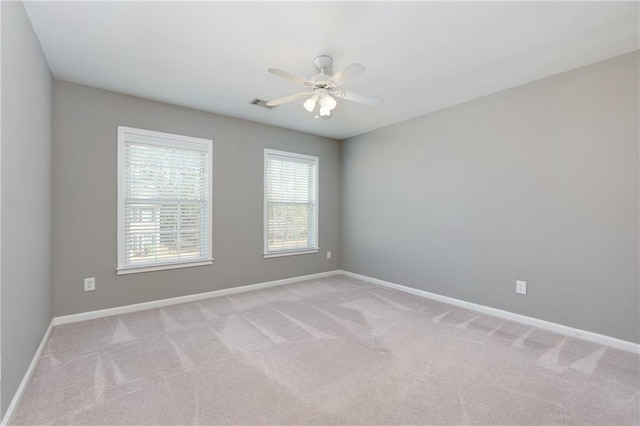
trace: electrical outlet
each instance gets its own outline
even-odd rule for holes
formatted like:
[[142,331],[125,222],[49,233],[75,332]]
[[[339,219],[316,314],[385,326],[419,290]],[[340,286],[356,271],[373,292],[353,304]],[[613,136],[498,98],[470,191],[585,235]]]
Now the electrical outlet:
[[332,255],[331,251],[327,251],[327,259],[331,259]]
[[95,278],[93,277],[89,278],[85,278],[84,281],[84,291],[91,291],[95,290]]
[[518,280],[516,282],[516,293],[524,295],[526,295],[527,291],[527,285],[526,281],[522,281]]

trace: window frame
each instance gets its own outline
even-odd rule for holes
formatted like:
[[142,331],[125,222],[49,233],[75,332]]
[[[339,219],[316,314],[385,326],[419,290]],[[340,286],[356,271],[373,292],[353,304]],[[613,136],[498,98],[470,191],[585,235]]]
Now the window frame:
[[[212,162],[213,140],[194,137],[122,126],[118,126],[117,131],[117,242],[116,246],[117,254],[117,262],[116,273],[119,275],[182,268],[210,265],[213,263],[213,196],[213,171]],[[207,216],[206,222],[207,240],[207,251],[204,258],[181,260],[172,260],[165,262],[143,265],[125,265],[125,222],[126,168],[126,142],[131,142],[155,146],[172,147],[176,148],[197,150],[205,152],[205,159],[207,178],[206,200]]]
[[[320,251],[319,246],[319,173],[320,164],[318,156],[290,152],[265,148],[264,153],[263,178],[263,237],[264,241],[263,254],[264,259],[269,258],[318,253]],[[284,157],[288,157],[315,162],[315,174],[314,189],[315,191],[314,214],[315,221],[314,226],[315,242],[313,247],[307,247],[298,249],[269,251],[268,246],[268,211],[267,188],[267,163],[270,154]]]

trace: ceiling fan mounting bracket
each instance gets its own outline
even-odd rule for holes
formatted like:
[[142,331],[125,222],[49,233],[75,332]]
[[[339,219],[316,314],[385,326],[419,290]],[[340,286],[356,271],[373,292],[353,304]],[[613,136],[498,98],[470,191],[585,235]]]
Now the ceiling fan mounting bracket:
[[317,56],[314,60],[314,64],[318,70],[327,69],[332,65],[332,59],[330,56],[324,55],[319,55],[321,56]]

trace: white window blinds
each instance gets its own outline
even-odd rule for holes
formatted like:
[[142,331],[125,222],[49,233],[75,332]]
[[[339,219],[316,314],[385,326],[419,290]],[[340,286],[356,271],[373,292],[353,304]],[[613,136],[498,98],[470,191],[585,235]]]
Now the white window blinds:
[[211,181],[210,160],[212,143],[208,140],[123,127],[119,127],[118,174],[118,196],[119,200],[118,225],[118,269],[150,268],[199,262],[211,263]]
[[265,241],[264,256],[274,255],[297,254],[318,251],[318,157],[266,149],[265,154]]

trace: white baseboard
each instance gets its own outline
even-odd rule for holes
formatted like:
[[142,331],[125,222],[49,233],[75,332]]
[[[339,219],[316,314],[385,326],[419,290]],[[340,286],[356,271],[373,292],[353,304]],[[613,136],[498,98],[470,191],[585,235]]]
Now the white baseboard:
[[341,274],[339,270],[325,272],[290,278],[236,287],[170,298],[128,305],[105,309],[55,317],[53,319],[54,326],[122,314],[190,302],[216,297],[224,296],[248,291],[261,289],[298,282],[312,279],[316,279]]
[[1,425],[8,425],[10,422],[19,404],[30,381],[43,352],[52,330],[54,324],[53,319],[47,328],[27,370],[24,375],[22,380],[11,401],[0,424]]
[[339,271],[343,275],[362,280],[411,294],[430,299],[504,319],[513,321],[561,334],[579,338],[592,342],[608,346],[633,353],[640,354],[640,344],[623,340],[608,336],[555,323],[490,307],[461,300],[401,285],[366,276],[346,271]]

